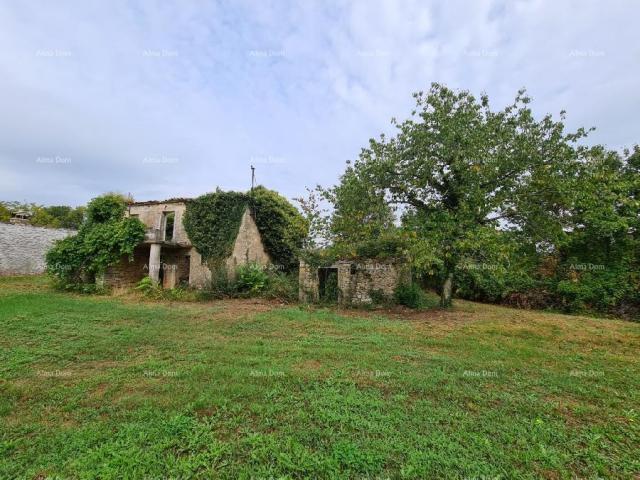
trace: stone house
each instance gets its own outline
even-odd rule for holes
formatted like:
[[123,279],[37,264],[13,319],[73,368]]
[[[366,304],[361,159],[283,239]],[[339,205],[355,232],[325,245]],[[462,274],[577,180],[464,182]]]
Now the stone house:
[[398,285],[410,281],[410,270],[404,261],[397,259],[357,259],[355,260],[342,260],[325,267],[312,267],[301,260],[299,271],[299,299],[303,302],[316,302],[321,300],[334,301],[341,304],[368,304],[373,303],[375,294],[389,298],[393,296]]
[[[133,260],[124,257],[118,264],[108,268],[100,282],[109,287],[126,287],[134,285],[147,275],[165,288],[172,288],[181,284],[202,288],[211,278],[211,272],[197,250],[192,244],[183,225],[183,219],[189,199],[177,198],[163,201],[134,202],[129,204],[126,215],[137,218],[148,228],[143,242],[134,249]],[[247,207],[243,215],[231,255],[224,262],[228,273],[233,276],[238,266],[250,262],[266,265],[272,262],[265,249],[255,221]]]

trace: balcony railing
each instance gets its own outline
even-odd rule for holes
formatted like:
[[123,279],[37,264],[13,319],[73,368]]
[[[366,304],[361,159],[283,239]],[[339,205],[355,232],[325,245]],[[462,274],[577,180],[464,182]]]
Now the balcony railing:
[[170,240],[166,240],[164,233],[162,229],[152,227],[146,230],[145,235],[143,242],[146,243],[160,243],[164,244],[169,245],[188,247],[191,245],[189,241],[185,241],[179,242],[174,238]]

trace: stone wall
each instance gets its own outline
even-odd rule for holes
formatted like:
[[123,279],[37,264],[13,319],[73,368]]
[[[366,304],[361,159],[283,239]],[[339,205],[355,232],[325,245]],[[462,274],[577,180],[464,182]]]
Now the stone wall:
[[299,300],[302,302],[317,302],[319,299],[319,284],[317,268],[315,268],[307,264],[303,261],[300,261],[299,270]]
[[44,228],[27,225],[0,223],[0,275],[41,274],[46,270],[45,255],[55,241],[77,233],[73,230]]
[[149,245],[141,245],[135,248],[132,261],[128,257],[124,257],[115,265],[108,267],[102,278],[97,282],[107,287],[130,287],[134,286],[143,278],[148,275]]
[[[231,254],[225,261],[228,278],[234,278],[238,267],[250,262],[254,262],[263,265],[267,265],[272,262],[264,247],[259,231],[255,222],[248,209],[246,209],[242,217],[238,233]],[[190,255],[191,262],[190,267],[190,286],[203,287],[211,280],[211,272],[196,249],[192,248]]]
[[264,247],[259,231],[255,222],[248,209],[246,209],[243,215],[239,229],[231,255],[226,261],[227,271],[233,276],[238,266],[251,262],[266,265],[272,262]]
[[[344,304],[363,304],[372,303],[371,292],[376,291],[389,298],[393,296],[398,285],[410,279],[410,273],[405,263],[397,261],[358,260],[360,261],[339,261],[328,267],[337,269],[339,295],[338,302]],[[301,262],[299,273],[299,299],[304,302],[313,302],[319,300],[319,282],[318,269]]]

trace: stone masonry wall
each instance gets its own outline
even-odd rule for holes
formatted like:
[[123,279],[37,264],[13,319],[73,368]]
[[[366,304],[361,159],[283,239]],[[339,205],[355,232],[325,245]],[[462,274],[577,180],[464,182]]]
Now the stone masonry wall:
[[[378,291],[388,297],[392,297],[398,285],[410,279],[408,267],[401,262],[368,260],[352,261],[339,261],[328,267],[337,269],[338,277],[339,303],[348,304],[366,304],[372,302],[371,291]],[[299,295],[300,301],[307,302],[319,301],[319,284],[318,269],[301,262],[299,272]]]
[[[255,262],[261,265],[266,265],[272,262],[265,249],[258,229],[248,209],[244,212],[231,255],[225,261],[227,274],[231,279],[235,276],[237,267],[249,262]],[[203,287],[211,278],[211,272],[196,249],[192,248],[190,255],[190,286]]]
[[226,261],[227,271],[232,275],[234,275],[237,267],[247,263],[254,262],[264,266],[272,262],[264,247],[259,231],[255,222],[248,209],[245,209],[231,255]]
[[317,269],[307,264],[303,261],[301,261],[299,267],[299,300],[302,302],[315,302],[319,300],[319,285]]
[[128,257],[124,257],[115,265],[108,267],[100,283],[107,287],[130,287],[134,286],[143,278],[148,275],[149,246],[141,245],[135,248],[132,262]]
[[45,260],[45,254],[53,245],[55,241],[77,233],[73,230],[44,228],[25,225],[0,223],[0,275],[37,274],[44,273],[46,265]]
[[375,261],[375,260],[354,263],[346,262],[338,262],[338,286],[342,295],[342,301],[345,303],[364,304],[372,302],[371,291],[378,291],[387,297],[392,297],[397,286],[404,281],[408,280],[408,269],[401,263]]

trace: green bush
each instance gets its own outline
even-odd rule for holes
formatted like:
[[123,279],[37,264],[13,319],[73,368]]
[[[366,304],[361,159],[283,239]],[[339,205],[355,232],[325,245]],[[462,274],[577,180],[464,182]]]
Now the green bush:
[[116,193],[108,193],[95,198],[88,204],[86,213],[87,215],[87,221],[90,223],[105,223],[123,218],[126,210],[126,200],[124,196]]
[[165,289],[152,281],[150,277],[145,277],[139,281],[135,289],[146,297],[158,300],[192,301],[198,299],[198,294],[193,290],[185,286],[181,286],[170,289]]
[[398,304],[406,306],[413,309],[418,309],[423,308],[426,304],[426,296],[418,284],[414,283],[408,283],[406,284],[402,284],[397,287],[395,291],[395,300]]
[[298,277],[293,273],[289,274],[280,272],[270,273],[266,288],[263,294],[265,298],[281,300],[282,301],[289,302],[296,301],[298,297]]
[[380,259],[387,258],[397,258],[404,257],[407,252],[409,244],[406,237],[398,235],[388,235],[363,241],[355,245],[356,256],[364,258],[376,258]]
[[210,265],[211,274],[211,278],[199,293],[199,298],[203,300],[218,299],[234,296],[236,293],[236,284],[229,278],[226,267],[224,266],[222,262],[217,262],[216,264]]
[[141,293],[146,296],[150,296],[160,287],[154,283],[150,277],[147,276],[139,281],[135,289]]
[[238,269],[238,275],[236,284],[238,292],[254,295],[263,292],[266,288],[269,281],[269,276],[262,265],[252,262],[242,265]]

